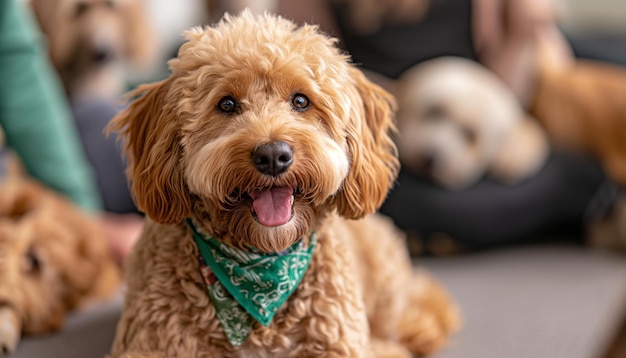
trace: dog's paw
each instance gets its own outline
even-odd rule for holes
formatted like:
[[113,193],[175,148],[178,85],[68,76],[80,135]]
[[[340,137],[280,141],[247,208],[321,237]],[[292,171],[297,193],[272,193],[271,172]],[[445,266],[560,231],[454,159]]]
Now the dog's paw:
[[412,321],[405,320],[402,329],[404,334],[401,340],[402,344],[408,348],[413,353],[421,356],[425,355],[429,355],[439,350],[448,341],[449,331],[441,323],[438,319],[438,317],[430,312],[424,312],[418,317],[414,317]]
[[374,357],[379,358],[412,358],[413,356],[411,352],[405,347],[397,342],[372,338],[371,342],[371,346]]
[[19,324],[19,320],[15,311],[11,307],[0,307],[0,355],[8,355],[14,352],[19,342],[21,334],[21,328]]
[[461,315],[457,307],[442,287],[433,279],[426,274],[419,274],[413,283],[409,301],[398,327],[402,344],[415,354],[422,355],[428,355],[435,352],[445,345],[452,333],[459,329],[461,322]]

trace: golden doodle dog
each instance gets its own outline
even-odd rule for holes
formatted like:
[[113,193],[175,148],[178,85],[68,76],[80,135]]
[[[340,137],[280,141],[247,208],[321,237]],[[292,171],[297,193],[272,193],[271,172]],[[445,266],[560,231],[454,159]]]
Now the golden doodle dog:
[[371,215],[385,198],[399,167],[390,135],[395,102],[389,94],[367,80],[335,46],[335,41],[319,33],[316,26],[301,26],[273,15],[255,15],[247,11],[236,17],[227,16],[213,27],[189,30],[177,58],[170,60],[171,77],[157,83],[142,86],[133,94],[140,97],[112,121],[111,129],[121,132],[126,144],[132,187],[138,205],[148,216],[144,231],[127,264],[128,293],[110,357],[401,357],[430,353],[444,344],[459,322],[458,310],[440,285],[426,274],[415,274],[401,238],[389,221]]
[[106,241],[94,220],[81,212],[69,201],[34,181],[23,177],[10,175],[0,183],[0,355],[14,352],[22,336],[50,333],[61,328],[67,313],[97,300],[107,298],[117,291],[121,279],[119,270],[109,254]]
[[67,93],[73,99],[78,99],[94,97],[109,99],[118,97],[124,93],[129,69],[149,65],[155,52],[154,40],[143,0],[29,0],[42,30],[46,34],[50,58],[63,83]]
[[398,94],[399,108],[397,141],[401,163],[407,169],[429,177],[444,188],[457,190],[469,187],[486,174],[504,183],[514,184],[536,173],[542,166],[547,156],[548,146],[545,134],[535,120],[527,116],[511,90],[491,72],[475,62],[455,57],[444,57],[421,63],[408,70],[400,79]]

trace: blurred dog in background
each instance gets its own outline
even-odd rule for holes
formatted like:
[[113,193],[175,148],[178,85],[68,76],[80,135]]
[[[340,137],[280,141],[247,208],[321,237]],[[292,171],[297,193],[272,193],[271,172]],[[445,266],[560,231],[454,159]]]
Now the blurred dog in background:
[[460,58],[444,57],[416,65],[401,77],[398,94],[399,101],[398,130],[397,140],[401,162],[404,167],[430,177],[438,184],[448,189],[464,189],[486,174],[506,183],[515,183],[537,172],[544,162],[548,152],[548,144],[543,132],[534,120],[526,115],[512,91],[493,74],[477,63]]
[[555,144],[596,156],[602,163],[609,176],[622,186],[626,186],[626,68],[595,60],[576,59],[571,55],[555,52],[545,38],[540,37],[538,54],[539,72],[537,90],[530,110],[544,126]]
[[[536,91],[529,110],[545,128],[552,142],[557,146],[595,157],[602,165],[607,174],[612,180],[623,188],[626,184],[626,68],[603,61],[577,58],[567,44],[559,46],[554,29],[544,28],[535,33],[537,47],[536,58],[538,71]],[[626,250],[626,198],[622,191],[611,212],[591,222],[587,229],[587,239],[592,247],[617,250]]]
[[24,175],[16,157],[3,150],[1,154],[2,174],[0,187],[0,355],[14,352],[22,336],[50,333],[60,329],[68,312],[84,306],[90,302],[107,298],[117,292],[121,281],[120,271],[109,252],[104,234],[93,218],[82,212],[66,199]]
[[154,40],[143,0],[31,0],[32,7],[43,32],[47,35],[50,57],[55,68],[59,74],[67,93],[71,99],[89,98],[93,97],[109,99],[117,97],[126,90],[126,80],[129,67],[142,67],[150,65],[155,53]]

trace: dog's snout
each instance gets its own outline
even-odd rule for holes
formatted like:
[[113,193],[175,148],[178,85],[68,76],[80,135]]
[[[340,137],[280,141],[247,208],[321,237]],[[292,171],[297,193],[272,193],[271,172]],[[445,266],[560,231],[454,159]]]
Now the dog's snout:
[[276,176],[284,172],[289,168],[293,161],[293,152],[290,145],[281,141],[270,142],[257,147],[252,154],[252,159],[255,166],[261,173],[269,175]]

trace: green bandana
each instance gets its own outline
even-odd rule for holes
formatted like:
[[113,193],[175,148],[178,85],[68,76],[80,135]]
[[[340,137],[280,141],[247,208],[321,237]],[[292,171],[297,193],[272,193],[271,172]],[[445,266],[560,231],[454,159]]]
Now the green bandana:
[[304,240],[300,240],[283,252],[274,254],[264,254],[255,249],[241,250],[222,243],[211,237],[205,237],[197,231],[192,221],[188,219],[187,223],[192,230],[194,239],[199,250],[201,270],[212,302],[216,310],[218,318],[230,343],[238,347],[245,341],[252,329],[254,319],[265,326],[269,325],[273,317],[280,307],[296,289],[309,266],[315,244],[315,234],[311,235],[310,244],[306,246]]

